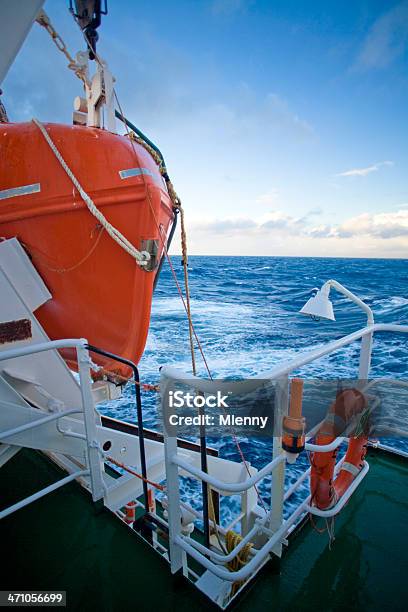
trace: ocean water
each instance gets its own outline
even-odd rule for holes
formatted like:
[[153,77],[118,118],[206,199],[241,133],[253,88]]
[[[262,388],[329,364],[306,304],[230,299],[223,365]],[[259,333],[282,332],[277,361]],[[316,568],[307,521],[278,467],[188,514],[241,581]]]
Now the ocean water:
[[[232,257],[192,256],[189,260],[189,275],[193,321],[204,350],[213,377],[247,377],[267,371],[273,366],[301,352],[343,336],[366,325],[364,313],[335,291],[330,292],[337,321],[313,321],[298,312],[311,295],[314,288],[319,288],[327,279],[335,279],[346,286],[372,307],[376,322],[408,324],[408,260],[330,258]],[[159,368],[163,365],[173,365],[185,372],[191,372],[191,366],[186,316],[167,262],[163,267],[153,300],[150,330],[144,355],[139,367],[142,382],[156,383],[159,379]],[[408,334],[376,333],[373,349],[371,377],[408,378]],[[358,342],[301,369],[295,374],[313,378],[357,378],[359,351]],[[271,459],[272,440],[240,438],[240,443],[246,459],[254,466],[261,467]],[[134,403],[127,388],[121,400],[104,407],[103,411],[111,416],[135,422]],[[155,394],[143,391],[144,426],[151,428],[159,427]],[[210,441],[223,457],[239,460],[239,454],[230,435],[222,439]],[[182,492],[189,501],[197,500],[199,489],[197,482],[185,480]],[[287,485],[307,466],[308,459],[305,452],[287,475]],[[237,510],[236,500],[230,498],[223,503],[221,516],[226,522]],[[270,481],[265,478],[259,490],[266,504],[270,501]],[[173,256],[173,262],[181,285],[183,277],[180,257]],[[205,368],[197,351],[198,374],[205,376]],[[291,505],[306,493],[302,490],[291,501]],[[407,443],[402,441],[395,444],[407,449]]]

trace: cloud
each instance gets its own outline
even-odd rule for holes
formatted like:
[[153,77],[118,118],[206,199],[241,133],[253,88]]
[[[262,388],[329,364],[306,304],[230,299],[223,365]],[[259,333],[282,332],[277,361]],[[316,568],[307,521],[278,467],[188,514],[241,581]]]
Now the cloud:
[[296,234],[302,231],[304,224],[304,220],[301,218],[296,218],[279,211],[271,211],[258,220],[258,230],[261,232],[272,230],[282,230],[288,234]]
[[[188,221],[188,231],[191,254],[248,255],[317,256],[360,257],[408,257],[408,210],[401,209],[395,212],[365,213],[349,218],[337,225],[321,224],[315,226],[311,225],[311,213],[299,218],[277,210],[268,212],[260,217],[242,216],[238,217],[197,219]],[[177,241],[173,242],[177,250]]]
[[315,226],[310,226],[310,218],[317,212],[313,210],[302,217],[295,217],[278,210],[269,212],[257,218],[247,217],[235,217],[198,220],[192,223],[191,228],[194,232],[223,234],[227,235],[238,234],[247,235],[251,234],[261,237],[266,234],[278,232],[282,235],[294,235],[312,238],[334,238],[339,239],[366,236],[373,238],[385,240],[400,237],[408,237],[408,210],[402,209],[395,212],[367,213],[352,217],[337,225],[322,224]]
[[395,212],[379,213],[374,214],[370,213],[365,213],[351,218],[332,230],[334,236],[342,238],[365,236],[369,236],[385,240],[398,237],[408,237],[408,210],[401,209]]
[[403,1],[396,5],[376,20],[369,31],[365,39],[352,70],[363,71],[373,69],[382,69],[387,67],[394,61],[403,55],[408,45],[408,1]]
[[296,218],[286,214],[281,211],[271,211],[257,218],[247,217],[234,217],[210,219],[199,219],[192,223],[191,228],[193,232],[224,234],[224,235],[241,234],[251,234],[261,236],[275,230],[279,230],[289,234],[296,234],[300,232],[304,224],[300,218]]
[[343,177],[361,176],[362,177],[366,176],[371,173],[378,171],[381,167],[388,166],[393,166],[395,162],[389,161],[381,161],[383,162],[378,162],[370,166],[363,168],[358,168],[352,169],[336,174],[336,176]]
[[315,227],[310,228],[308,231],[308,235],[313,238],[330,238],[334,236],[333,228],[331,226],[322,224]]

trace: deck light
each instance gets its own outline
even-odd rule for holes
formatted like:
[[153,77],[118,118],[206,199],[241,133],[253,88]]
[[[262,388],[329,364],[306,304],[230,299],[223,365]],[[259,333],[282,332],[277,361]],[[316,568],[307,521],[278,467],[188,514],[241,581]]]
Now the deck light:
[[318,320],[322,318],[334,321],[335,319],[332,303],[329,298],[330,286],[324,285],[321,290],[318,290],[316,294],[309,299],[300,311],[301,314],[310,315],[314,319]]
[[373,312],[370,307],[366,304],[358,297],[341,284],[334,280],[328,280],[315,295],[309,299],[300,311],[300,313],[308,315],[315,319],[319,320],[322,318],[335,321],[332,303],[329,298],[331,288],[335,289],[349,299],[367,314],[367,324],[371,326],[374,322]]

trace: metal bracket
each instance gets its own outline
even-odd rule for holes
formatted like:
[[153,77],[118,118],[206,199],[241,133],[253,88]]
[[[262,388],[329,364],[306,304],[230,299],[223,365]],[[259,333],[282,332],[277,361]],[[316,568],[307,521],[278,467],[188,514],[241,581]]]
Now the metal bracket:
[[143,269],[148,272],[154,271],[158,267],[159,263],[158,257],[159,245],[159,240],[155,239],[148,239],[146,240],[142,240],[141,245],[141,250],[149,253],[150,257]]

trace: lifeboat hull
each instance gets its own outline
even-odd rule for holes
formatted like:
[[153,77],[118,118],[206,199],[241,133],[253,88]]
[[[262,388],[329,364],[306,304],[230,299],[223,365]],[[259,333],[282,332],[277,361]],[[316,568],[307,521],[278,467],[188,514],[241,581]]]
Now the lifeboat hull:
[[[157,268],[147,272],[109,236],[89,210],[36,125],[32,122],[20,124],[2,124],[0,136],[0,236],[4,238],[17,237],[26,250],[51,293],[52,299],[38,309],[36,316],[51,339],[83,337],[96,346],[138,363],[144,349],[148,331],[153,287]],[[174,219],[172,204],[163,180],[153,159],[143,147],[123,136],[92,128],[54,124],[44,125],[67,164],[85,191],[110,223],[117,229],[140,251],[153,244],[157,247],[156,262],[160,260],[167,234]],[[129,377],[130,369],[96,354],[93,360],[110,372]],[[66,350],[62,355],[71,367],[76,367],[75,355]]]

